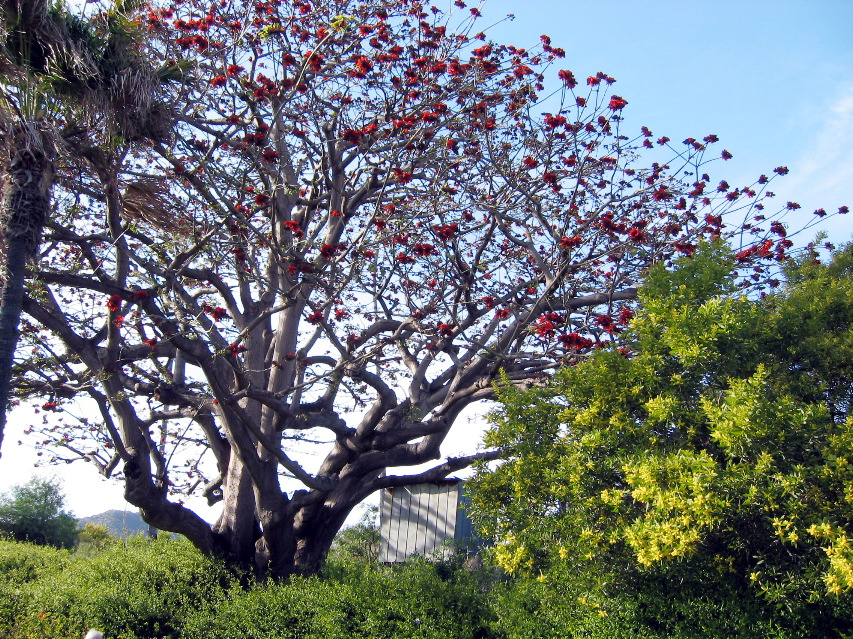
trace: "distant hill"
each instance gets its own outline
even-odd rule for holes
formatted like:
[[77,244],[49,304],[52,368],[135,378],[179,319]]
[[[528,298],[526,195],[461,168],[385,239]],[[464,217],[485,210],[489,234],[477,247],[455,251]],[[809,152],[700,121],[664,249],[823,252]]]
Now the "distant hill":
[[145,534],[148,532],[148,526],[136,511],[109,510],[102,513],[78,519],[79,525],[81,528],[86,524],[101,525],[106,526],[110,534],[116,537],[126,537],[135,535],[140,533]]

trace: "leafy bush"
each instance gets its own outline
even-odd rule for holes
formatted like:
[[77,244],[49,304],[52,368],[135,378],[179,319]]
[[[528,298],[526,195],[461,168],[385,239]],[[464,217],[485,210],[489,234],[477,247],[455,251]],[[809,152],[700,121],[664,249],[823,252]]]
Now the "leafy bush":
[[46,577],[49,573],[62,570],[69,560],[69,552],[51,547],[4,540],[0,540],[0,638],[11,637],[6,631],[14,627],[15,619],[26,612],[28,599],[24,594],[27,584]]
[[86,627],[98,627],[111,639],[150,639],[154,637],[180,638],[182,624],[189,612],[216,605],[234,580],[220,564],[203,557],[185,541],[165,538],[157,540],[134,538],[124,543],[112,544],[97,554],[70,556],[60,569],[43,573],[22,586],[21,593],[26,609],[17,609],[10,634],[18,639],[46,639],[82,636]]
[[88,555],[13,542],[0,542],[0,639],[79,639],[88,627],[102,628],[109,639],[491,639],[817,639],[852,636],[850,601],[843,597],[806,605],[795,601],[773,608],[737,579],[688,571],[686,563],[657,571],[635,572],[618,583],[607,583],[605,572],[597,577],[553,569],[536,577],[508,578],[488,569],[468,571],[461,556],[445,562],[416,561],[398,566],[379,566],[347,556],[331,561],[324,575],[255,585],[237,579],[216,562],[203,558],[184,540],[134,538],[125,543],[118,541]]
[[492,636],[488,628],[489,612],[485,595],[479,592],[475,580],[464,571],[452,570],[445,576],[440,575],[441,567],[425,562],[416,562],[397,567],[374,567],[352,564],[332,566],[326,577],[292,578],[288,583],[263,585],[247,592],[233,591],[228,600],[211,615],[209,611],[194,617],[187,625],[186,639],[373,639],[445,639],[449,637],[484,638]]

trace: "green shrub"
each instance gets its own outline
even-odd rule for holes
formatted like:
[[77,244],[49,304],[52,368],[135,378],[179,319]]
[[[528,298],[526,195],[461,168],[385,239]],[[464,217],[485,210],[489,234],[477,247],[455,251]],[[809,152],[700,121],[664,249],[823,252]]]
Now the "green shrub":
[[441,567],[424,562],[415,562],[398,567],[373,566],[348,564],[333,566],[325,577],[295,578],[283,584],[267,584],[245,592],[233,591],[227,601],[214,612],[209,610],[194,617],[187,625],[185,639],[445,639],[456,637],[470,639],[491,637],[487,627],[489,613],[485,595],[479,592],[476,581],[464,571],[451,570],[449,575],[441,576]]
[[617,590],[607,584],[584,587],[580,579],[565,575],[557,579],[548,578],[543,581],[527,578],[510,579],[491,590],[491,602],[496,618],[492,629],[504,639],[755,639],[817,639],[850,637],[853,630],[850,600],[841,597],[807,604],[789,601],[782,605],[771,604],[731,574],[700,575],[674,571],[661,574],[635,574]]
[[0,539],[0,638],[11,637],[8,631],[14,626],[16,618],[26,613],[29,597],[25,595],[26,585],[46,576],[50,573],[61,570],[69,562],[69,552],[48,546],[43,546]]
[[12,632],[17,639],[47,639],[83,636],[86,627],[98,627],[111,639],[148,639],[164,637],[176,638],[181,636],[180,629],[190,610],[197,611],[217,604],[234,580],[219,563],[201,556],[187,541],[164,538],[157,540],[134,538],[124,543],[113,544],[90,556],[70,556],[61,569],[45,573],[21,589],[22,596],[26,598],[26,610],[17,612]]

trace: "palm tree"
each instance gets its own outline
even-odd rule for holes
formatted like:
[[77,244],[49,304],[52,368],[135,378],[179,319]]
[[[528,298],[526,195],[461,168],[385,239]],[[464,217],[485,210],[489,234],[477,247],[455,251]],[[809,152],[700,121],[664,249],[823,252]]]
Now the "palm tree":
[[[134,8],[122,2],[97,17],[98,23],[71,14],[64,6],[43,0],[0,0],[0,147],[5,151],[0,158],[0,237],[5,247],[2,299],[0,310],[0,446],[3,438],[28,262],[36,260],[42,232],[49,215],[55,163],[64,153],[72,150],[62,134],[68,130],[67,123],[50,115],[61,105],[80,114],[87,139],[102,137],[107,142],[117,136],[125,142],[141,139],[162,140],[169,130],[168,111],[157,99],[159,82],[173,77],[153,69],[144,61],[137,46],[141,33],[127,15]],[[104,154],[93,153],[89,142],[87,159],[104,158]],[[104,136],[91,135],[96,127]]]

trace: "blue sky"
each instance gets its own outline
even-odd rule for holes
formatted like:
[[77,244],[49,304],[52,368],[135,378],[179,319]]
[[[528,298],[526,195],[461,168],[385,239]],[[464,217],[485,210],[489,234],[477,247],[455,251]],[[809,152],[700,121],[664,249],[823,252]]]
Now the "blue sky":
[[[645,124],[656,134],[679,140],[715,133],[735,158],[713,167],[713,176],[741,186],[783,164],[792,172],[772,186],[779,202],[795,201],[801,204],[806,218],[820,206],[832,212],[844,203],[853,206],[853,6],[849,0],[788,1],[674,0],[557,2],[550,0],[491,0],[483,8],[485,26],[513,13],[516,18],[489,31],[496,39],[522,46],[534,45],[544,33],[567,54],[560,67],[571,69],[579,79],[601,70],[617,79],[612,90],[630,102],[623,113],[632,132]],[[840,217],[828,225],[831,240],[840,242],[852,239],[853,217]]]
[[[601,70],[618,79],[612,90],[630,102],[624,113],[629,127],[649,126],[656,136],[666,135],[676,140],[716,133],[735,158],[714,167],[712,177],[743,185],[783,164],[790,168],[789,176],[773,184],[780,202],[795,201],[802,205],[805,219],[819,206],[833,212],[842,204],[853,206],[853,4],[850,0],[783,1],[615,0],[609,1],[491,0],[483,7],[482,29],[510,13],[517,17],[488,31],[494,39],[526,48],[535,45],[543,33],[568,53],[558,68],[570,68],[579,79]],[[68,467],[39,470],[39,474],[55,474],[65,479],[68,506],[80,516],[123,506],[120,486],[101,480],[91,467],[76,463]],[[22,428],[13,414],[0,458],[0,491],[30,478],[37,458],[31,446],[17,446]],[[831,241],[845,242],[853,236],[853,216],[835,218],[827,227]],[[445,455],[474,451],[478,438],[459,434],[447,444]],[[476,423],[457,425],[459,430],[480,433]],[[802,244],[814,235],[796,238]]]

